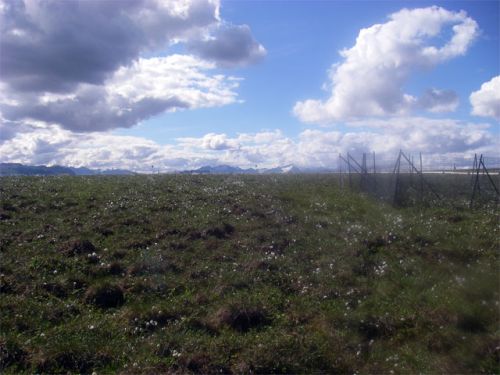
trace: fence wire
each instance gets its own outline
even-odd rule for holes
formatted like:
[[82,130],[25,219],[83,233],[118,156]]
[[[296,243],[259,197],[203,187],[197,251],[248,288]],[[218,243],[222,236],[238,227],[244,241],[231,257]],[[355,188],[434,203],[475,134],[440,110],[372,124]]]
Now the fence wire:
[[500,171],[500,158],[480,155],[475,155],[466,168],[462,159],[450,164],[449,158],[441,165],[434,157],[431,163],[426,165],[421,154],[413,155],[400,152],[396,159],[391,160],[386,158],[378,160],[374,154],[363,154],[357,157],[349,154],[339,155],[338,168],[340,187],[363,192],[374,197],[391,203],[398,206],[450,204],[456,206],[475,208],[473,207],[497,206],[499,201]]

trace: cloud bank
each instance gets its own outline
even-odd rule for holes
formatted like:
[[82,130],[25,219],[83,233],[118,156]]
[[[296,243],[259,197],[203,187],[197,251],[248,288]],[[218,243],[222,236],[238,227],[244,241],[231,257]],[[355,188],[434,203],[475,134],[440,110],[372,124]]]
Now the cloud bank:
[[146,59],[140,58],[128,66],[119,68],[103,85],[80,84],[73,92],[66,94],[57,94],[45,93],[41,95],[10,94],[11,103],[4,101],[1,107],[3,115],[12,121],[36,120],[58,125],[69,130],[81,132],[90,131],[100,131],[122,127],[131,127],[143,120],[160,113],[182,109],[191,109],[220,106],[235,102],[237,95],[235,91],[239,83],[238,79],[221,75],[211,75],[207,72],[213,68],[213,64],[188,55],[171,55],[166,57],[159,57]]
[[[236,78],[215,73],[217,67],[243,66],[256,62],[265,55],[265,48],[254,39],[248,26],[230,25],[219,17],[219,0],[142,0],[111,2],[107,1],[15,0],[11,1],[0,0],[0,41],[3,49],[0,55],[0,110],[5,123],[11,125],[24,121],[40,121],[78,132],[106,130],[121,127],[130,127],[152,116],[168,111],[225,105],[236,102],[238,82]],[[173,45],[185,45],[189,47],[190,55],[165,54]]]
[[[325,101],[312,99],[296,102],[293,112],[302,122],[325,124],[368,116],[396,116],[407,115],[416,109],[423,109],[435,112],[453,111],[458,104],[456,93],[430,88],[420,99],[403,91],[404,85],[412,72],[429,69],[452,58],[464,55],[478,34],[478,24],[463,12],[452,12],[436,6],[422,9],[404,9],[391,15],[388,22],[371,26],[360,31],[354,47],[340,51],[343,61],[332,66],[330,73],[331,96]],[[451,28],[452,34],[442,46],[434,45],[436,39],[445,35],[447,28]]]
[[319,167],[336,168],[338,160],[338,153],[358,155],[369,150],[376,152],[378,166],[391,166],[400,148],[408,152],[422,152],[427,163],[449,167],[454,163],[468,165],[475,152],[493,155],[500,146],[500,140],[492,135],[487,124],[475,124],[449,119],[429,119],[418,117],[405,117],[387,120],[369,119],[350,123],[351,131],[346,132],[306,129],[295,138],[288,137],[280,130],[246,133],[231,137],[223,133],[210,133],[198,138],[178,138],[175,144],[161,145],[153,141],[139,137],[121,136],[105,133],[75,133],[53,125],[31,124],[32,129],[21,132],[0,144],[0,153],[4,162],[19,162],[29,164],[57,164],[98,168],[124,168],[147,173],[153,164],[163,172],[195,168],[206,165],[226,164],[243,167],[273,167],[292,164],[302,167]]
[[166,47],[176,39],[182,40],[203,32],[205,28],[219,21],[219,3],[214,1],[165,1],[143,0],[111,2],[107,1],[67,1],[51,0],[47,1],[15,0],[2,2],[0,9],[2,52],[0,60],[3,81],[11,88],[17,91],[40,92],[70,92],[80,83],[101,84],[120,67],[127,65],[136,59],[144,52]]

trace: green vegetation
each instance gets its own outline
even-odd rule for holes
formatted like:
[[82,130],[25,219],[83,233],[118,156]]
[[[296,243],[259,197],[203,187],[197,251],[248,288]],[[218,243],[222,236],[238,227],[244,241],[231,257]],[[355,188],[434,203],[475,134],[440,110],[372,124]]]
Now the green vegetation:
[[118,372],[125,373],[189,372],[208,373],[499,373],[499,282],[498,215],[494,209],[471,210],[445,207],[396,208],[338,188],[336,176],[166,176],[86,177],[10,177],[1,179],[0,236],[0,370],[4,373]]

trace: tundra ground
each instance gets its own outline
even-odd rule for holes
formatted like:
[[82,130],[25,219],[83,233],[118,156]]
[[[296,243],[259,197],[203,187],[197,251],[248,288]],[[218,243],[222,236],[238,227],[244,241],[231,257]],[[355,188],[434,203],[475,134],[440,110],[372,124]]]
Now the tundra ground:
[[410,373],[499,373],[499,223],[497,210],[488,206],[475,210],[447,207],[395,208],[362,195],[339,189],[335,175],[249,176],[158,176],[112,177],[18,177],[0,179],[0,370],[4,373],[108,373]]

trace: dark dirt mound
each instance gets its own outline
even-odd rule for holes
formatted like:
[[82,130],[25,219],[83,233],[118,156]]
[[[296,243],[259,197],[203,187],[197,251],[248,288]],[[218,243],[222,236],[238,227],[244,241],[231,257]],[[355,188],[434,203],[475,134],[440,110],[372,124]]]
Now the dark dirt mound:
[[85,294],[85,301],[101,308],[110,308],[119,307],[124,304],[125,300],[124,294],[122,290],[119,286],[110,284],[102,284],[104,285],[94,286],[90,287]]
[[270,321],[265,311],[256,307],[248,308],[242,308],[233,306],[231,307],[224,307],[219,309],[216,313],[213,320],[214,325],[218,328],[225,325],[230,327],[240,332],[246,332],[253,328],[258,328],[266,325],[270,323]]
[[61,252],[69,256],[79,255],[90,254],[96,251],[96,247],[88,240],[75,240],[65,243],[61,248]]
[[224,223],[221,227],[216,227],[210,228],[206,230],[202,233],[202,236],[205,237],[212,236],[216,238],[221,239],[229,237],[230,235],[234,233],[235,229],[231,224]]

